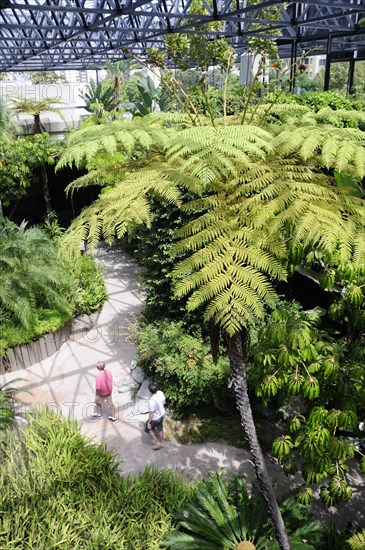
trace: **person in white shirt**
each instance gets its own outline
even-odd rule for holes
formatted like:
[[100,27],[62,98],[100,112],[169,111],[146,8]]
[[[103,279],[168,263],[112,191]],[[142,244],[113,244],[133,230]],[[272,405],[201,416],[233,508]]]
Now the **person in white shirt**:
[[149,401],[149,415],[145,430],[150,436],[154,443],[153,450],[158,450],[163,448],[163,439],[164,435],[163,430],[163,422],[165,414],[165,397],[162,391],[158,389],[156,383],[150,383],[148,388],[152,395]]

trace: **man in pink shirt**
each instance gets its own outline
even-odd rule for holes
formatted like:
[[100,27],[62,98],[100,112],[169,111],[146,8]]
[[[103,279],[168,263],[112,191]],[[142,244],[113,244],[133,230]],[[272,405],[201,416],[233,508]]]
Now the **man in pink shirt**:
[[96,397],[95,395],[96,411],[92,415],[93,418],[100,418],[102,415],[102,401],[106,401],[108,405],[110,411],[109,420],[117,424],[118,420],[115,415],[115,407],[112,400],[112,373],[105,369],[105,362],[99,361],[96,365],[99,372],[98,376],[96,378]]

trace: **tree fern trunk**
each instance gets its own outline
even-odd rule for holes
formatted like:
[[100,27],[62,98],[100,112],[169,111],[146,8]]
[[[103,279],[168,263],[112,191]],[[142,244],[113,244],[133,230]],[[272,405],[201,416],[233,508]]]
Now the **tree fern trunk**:
[[42,125],[40,117],[40,113],[38,113],[34,115],[34,132],[35,134],[39,134],[43,133]]
[[248,335],[247,333],[242,336],[239,334],[227,338],[229,356],[231,371],[231,378],[236,398],[236,402],[241,418],[241,422],[250,447],[256,474],[261,492],[267,504],[270,518],[281,550],[290,550],[290,545],[283,520],[281,514],[269,476],[259,441],[257,435],[250,402],[248,392],[247,378],[245,364],[245,359],[247,355],[248,341]]
[[44,197],[46,205],[46,211],[48,215],[52,210],[50,198],[50,193],[48,183],[48,177],[46,167],[44,164],[40,166],[40,172],[42,187]]

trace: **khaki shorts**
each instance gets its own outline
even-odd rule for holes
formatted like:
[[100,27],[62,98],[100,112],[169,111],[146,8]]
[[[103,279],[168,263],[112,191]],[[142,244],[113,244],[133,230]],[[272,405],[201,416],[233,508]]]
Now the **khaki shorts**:
[[101,396],[97,394],[95,396],[95,403],[101,405],[103,401],[104,402],[107,402],[108,405],[112,404],[112,394],[110,394],[107,396]]

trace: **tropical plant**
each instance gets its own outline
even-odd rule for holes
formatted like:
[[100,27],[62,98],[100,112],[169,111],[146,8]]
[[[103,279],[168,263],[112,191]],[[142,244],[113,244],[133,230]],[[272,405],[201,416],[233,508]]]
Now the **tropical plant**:
[[39,71],[35,72],[30,72],[30,78],[33,84],[37,85],[42,84],[66,83],[68,82],[66,77],[62,74],[58,74],[54,71]]
[[229,394],[225,400],[222,396],[227,393],[228,363],[225,358],[221,357],[215,365],[208,346],[199,335],[190,334],[182,328],[182,323],[170,322],[166,320],[147,325],[141,331],[136,341],[139,363],[149,375],[153,375],[157,383],[163,388],[169,405],[176,413],[184,409],[201,405],[212,405],[221,403],[220,407],[224,409],[224,402],[230,403]]
[[94,113],[97,119],[105,112],[109,112],[113,111],[116,107],[113,90],[111,86],[106,86],[104,82],[96,82],[92,79],[81,95],[82,99],[84,100],[86,105],[86,109]]
[[6,433],[0,449],[1,468],[0,479],[0,548],[50,548],[54,547],[88,549],[93,548],[134,550],[138,548],[157,550],[164,533],[173,527],[172,515],[192,493],[192,485],[174,472],[149,468],[134,476],[121,476],[114,451],[105,451],[104,445],[99,445],[81,434],[76,421],[69,421],[46,409],[39,409],[27,417],[28,423],[15,438],[11,431]]
[[139,94],[139,97],[135,98],[134,103],[137,109],[138,114],[144,116],[154,111],[159,103],[160,91],[156,86],[152,78],[148,74],[148,76],[141,79],[137,81],[137,86]]
[[[20,391],[24,391],[24,389],[21,389],[14,386],[14,384],[24,380],[20,378],[11,381],[0,386],[0,430],[9,427],[13,423],[15,414],[15,405],[17,400],[15,396]],[[0,441],[1,442],[3,441],[1,436]]]
[[[224,548],[232,550],[275,550],[278,546],[272,535],[272,528],[266,514],[266,505],[255,484],[249,493],[243,477],[239,475],[233,477],[231,481],[226,481],[221,472],[217,472],[207,481],[202,481],[196,489],[192,498],[174,515],[179,525],[179,530],[166,534],[161,546],[178,550],[191,550],[195,549],[218,550]],[[290,541],[292,550],[314,550],[321,541],[325,532],[325,525],[318,521],[311,521],[309,517],[308,508],[295,502],[293,497],[289,496],[280,505],[290,533]]]
[[356,533],[350,537],[347,541],[347,545],[352,549],[350,550],[364,550],[365,548],[365,530],[363,530],[359,533]]
[[68,302],[72,307],[74,314],[84,313],[89,314],[100,309],[107,298],[107,293],[104,280],[101,269],[96,265],[92,256],[86,255],[82,255],[76,261],[70,262],[66,259],[65,266],[71,274],[70,281],[70,287],[67,294]]
[[34,133],[39,134],[45,131],[40,118],[41,113],[45,111],[49,112],[53,112],[59,115],[65,121],[65,114],[58,108],[54,106],[65,102],[58,97],[48,97],[37,100],[33,98],[29,98],[19,95],[12,100],[11,107],[18,113],[27,114],[33,116],[34,120]]
[[[267,307],[274,308],[278,301],[274,281],[286,279],[289,249],[312,244],[329,255],[336,253],[343,264],[352,259],[359,265],[365,260],[362,242],[365,212],[362,203],[345,189],[333,186],[333,180],[321,171],[320,167],[351,173],[360,180],[365,174],[363,135],[359,129],[335,127],[336,112],[319,117],[302,106],[251,105],[247,102],[242,114],[231,118],[225,113],[221,119],[201,116],[186,96],[186,114],[153,114],[139,123],[118,121],[107,127],[74,133],[59,165],[82,164],[101,150],[113,154],[119,147],[129,158],[123,165],[125,172],[120,174],[120,182],[102,192],[98,201],[82,213],[72,226],[64,241],[70,248],[86,238],[94,245],[102,234],[107,241],[133,230],[140,223],[150,224],[149,196],[179,205],[192,220],[176,232],[176,266],[172,273],[176,281],[176,296],[189,296],[187,309],[205,308],[204,321],[215,323],[225,335],[231,368],[231,378],[243,426],[250,445],[257,474],[281,548],[288,549],[289,545],[257,436],[249,399],[246,368],[249,346],[249,326],[264,316]],[[273,114],[284,121],[282,125],[271,126],[266,122]],[[88,174],[88,182],[93,183],[99,174]],[[354,119],[364,118],[363,113],[350,113]],[[157,63],[161,63],[160,55],[153,51]]]
[[[362,411],[365,397],[364,391],[363,356],[358,357],[349,353],[342,338],[335,340],[318,328],[321,317],[320,310],[303,311],[299,305],[294,303],[281,303],[265,321],[257,335],[257,341],[252,350],[252,366],[249,370],[249,378],[257,393],[267,401],[280,398],[292,411],[288,422],[291,435],[284,434],[276,438],[273,444],[273,450],[289,473],[295,471],[299,453],[303,460],[301,472],[306,484],[298,493],[298,499],[305,504],[309,504],[313,492],[310,485],[322,482],[320,493],[322,501],[329,506],[351,497],[352,489],[348,486],[346,476],[349,469],[347,461],[355,455],[355,447],[341,435],[345,430],[356,430],[358,422],[357,411]],[[361,468],[365,473],[365,460]]]
[[136,61],[129,59],[123,59],[119,61],[111,62],[106,61],[105,64],[107,71],[107,79],[111,79],[112,83],[114,102],[116,108],[120,108],[121,97],[121,93],[124,86],[129,82],[131,78],[132,70],[136,68]]
[[57,258],[57,250],[53,243],[43,231],[37,228],[27,229],[24,222],[19,226],[7,220],[3,220],[0,230],[0,237],[1,247],[0,262],[2,277],[2,282],[0,290],[0,303],[1,311],[10,314],[24,326],[28,327],[32,324],[37,307],[52,306],[62,312],[70,314],[70,309],[64,297],[64,291],[68,277],[61,263]]
[[192,501],[187,503],[175,516],[180,526],[180,530],[166,535],[162,543],[162,547],[184,550],[202,549],[211,550],[219,550],[223,548],[235,550],[264,550],[267,546],[271,531],[267,518],[265,503],[256,488],[249,496],[243,477],[235,477],[230,495],[229,489],[220,473],[213,475],[208,481],[202,481],[195,491]]
[[18,130],[19,127],[14,118],[13,115],[8,107],[2,99],[0,102],[0,139],[3,141],[9,141],[14,137],[14,133]]
[[[33,116],[34,122],[34,134],[41,134],[45,132],[45,130],[42,124],[40,116],[42,112],[47,111],[57,113],[64,121],[66,118],[64,113],[54,105],[63,103],[65,102],[58,97],[48,97],[37,100],[36,99],[24,97],[19,94],[12,102],[12,108],[18,113],[27,114]],[[43,191],[47,213],[51,212],[52,208],[51,205],[47,171],[45,162],[39,164]]]
[[11,141],[0,141],[0,198],[4,206],[8,206],[10,202],[21,198],[25,196],[28,188],[32,183],[35,169],[44,164],[51,165],[55,163],[55,158],[62,147],[62,142],[56,141],[46,133],[31,136],[19,137]]

